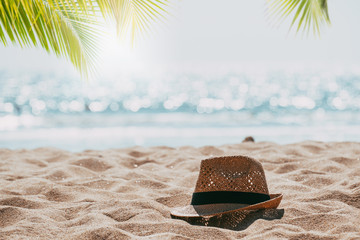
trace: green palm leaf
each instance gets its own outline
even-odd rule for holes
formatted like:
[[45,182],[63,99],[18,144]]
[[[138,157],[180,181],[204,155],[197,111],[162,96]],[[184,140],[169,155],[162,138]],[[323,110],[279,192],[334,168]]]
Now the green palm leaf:
[[278,20],[280,21],[287,17],[292,13],[294,13],[294,15],[290,28],[297,24],[296,32],[299,32],[301,28],[305,32],[309,33],[310,29],[312,28],[314,34],[320,34],[320,29],[322,25],[327,24],[331,24],[329,15],[328,10],[327,0],[267,0],[269,3],[269,9],[270,13],[279,16]]
[[52,52],[59,56],[65,57],[71,61],[75,68],[79,70],[82,75],[86,77],[96,69],[97,49],[97,40],[102,33],[100,30],[100,17],[110,20],[116,20],[119,35],[122,36],[130,32],[133,40],[139,34],[147,30],[151,22],[163,17],[166,12],[163,8],[167,5],[167,0],[0,0],[0,41],[6,46],[11,42],[23,47],[40,46],[49,52]]

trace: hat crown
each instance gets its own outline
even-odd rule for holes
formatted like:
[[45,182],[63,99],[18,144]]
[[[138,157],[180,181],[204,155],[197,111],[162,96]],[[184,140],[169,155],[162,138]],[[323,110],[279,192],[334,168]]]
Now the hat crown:
[[219,157],[202,160],[199,175],[194,192],[228,191],[248,192],[269,194],[264,171],[261,163],[249,157],[243,156],[228,156],[224,157]]

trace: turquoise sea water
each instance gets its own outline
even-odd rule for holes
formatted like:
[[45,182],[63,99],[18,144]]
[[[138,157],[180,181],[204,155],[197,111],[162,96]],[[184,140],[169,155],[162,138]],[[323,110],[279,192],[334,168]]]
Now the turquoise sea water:
[[15,76],[0,70],[0,148],[32,148],[46,146],[52,146],[76,151],[89,148],[96,149],[115,148],[136,145],[152,146],[157,145],[177,146],[184,145],[217,145],[240,142],[246,135],[253,135],[257,141],[272,141],[280,143],[288,143],[306,140],[339,141],[360,141],[360,74],[355,72],[330,73],[326,72],[292,72],[276,71],[261,73],[229,72],[214,76],[192,73],[171,74],[158,77],[130,77],[118,79],[87,82],[64,76],[33,74],[19,74]]

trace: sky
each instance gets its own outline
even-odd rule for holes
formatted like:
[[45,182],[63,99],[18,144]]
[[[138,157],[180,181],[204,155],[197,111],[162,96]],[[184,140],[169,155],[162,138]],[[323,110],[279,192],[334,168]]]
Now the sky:
[[[138,40],[135,47],[122,43],[115,37],[107,38],[101,51],[98,69],[98,76],[113,78],[125,72],[132,73],[140,71],[155,72],[164,72],[171,68],[180,70],[199,65],[210,70],[215,67],[230,65],[262,64],[262,66],[288,64],[303,65],[324,64],[342,66],[360,66],[360,30],[358,26],[360,19],[358,12],[360,8],[360,0],[329,0],[328,4],[332,25],[323,27],[320,38],[302,36],[288,31],[291,18],[278,26],[274,26],[266,13],[266,0],[172,0],[171,14],[164,23],[155,23],[152,32]],[[21,49],[17,47],[8,47],[0,46],[0,71],[15,73],[20,71],[40,73],[47,72],[66,73],[79,78],[79,75],[67,60],[50,55],[41,49]]]

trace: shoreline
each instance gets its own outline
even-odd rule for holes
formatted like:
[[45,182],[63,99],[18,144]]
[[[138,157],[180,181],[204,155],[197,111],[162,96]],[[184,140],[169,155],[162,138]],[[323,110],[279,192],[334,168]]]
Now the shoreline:
[[150,147],[164,145],[171,147],[180,147],[185,144],[196,147],[200,147],[208,145],[217,146],[225,144],[235,144],[242,140],[243,136],[254,136],[256,141],[270,141],[279,144],[290,144],[303,141],[306,139],[312,139],[318,141],[353,141],[360,142],[360,125],[336,125],[332,124],[328,125],[324,125],[304,126],[278,126],[274,125],[266,126],[212,127],[204,127],[150,126],[130,126],[108,127],[84,128],[73,127],[24,129],[7,131],[0,131],[0,148],[19,149],[23,148],[27,149],[31,149],[39,147],[56,147],[65,150],[75,152],[91,149],[102,150],[135,146],[141,146]]

